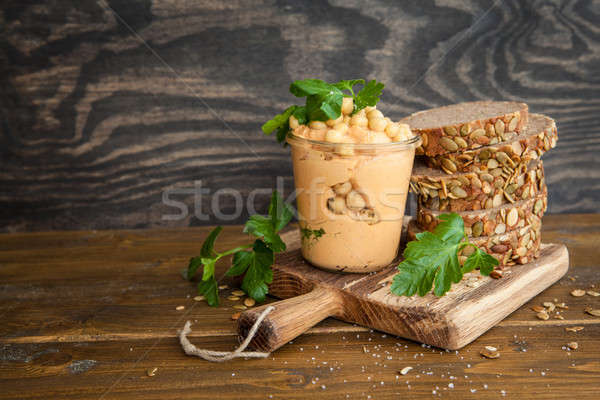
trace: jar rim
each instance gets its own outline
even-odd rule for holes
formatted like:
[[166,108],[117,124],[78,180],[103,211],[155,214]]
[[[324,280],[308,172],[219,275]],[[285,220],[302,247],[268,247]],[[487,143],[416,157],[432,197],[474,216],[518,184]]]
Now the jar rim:
[[349,149],[373,151],[382,150],[384,151],[395,150],[418,147],[421,143],[421,138],[419,135],[415,135],[406,140],[387,143],[335,143],[310,139],[295,135],[290,131],[286,136],[287,143],[291,145],[295,144],[299,144],[315,146],[321,148],[331,148],[332,151],[342,146]]

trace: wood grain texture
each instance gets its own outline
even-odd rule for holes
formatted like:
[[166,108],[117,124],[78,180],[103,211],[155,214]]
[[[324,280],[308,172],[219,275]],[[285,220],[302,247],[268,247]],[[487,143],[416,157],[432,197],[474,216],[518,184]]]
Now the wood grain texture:
[[[226,300],[232,289],[223,290],[221,307],[213,308],[192,300],[194,285],[181,279],[179,273],[191,255],[196,254],[210,227],[181,229],[20,233],[0,235],[0,392],[0,399],[237,399],[289,399],[322,398],[326,399],[353,398],[431,398],[434,390],[443,398],[536,399],[561,398],[595,399],[600,388],[600,343],[600,320],[582,312],[586,306],[600,307],[600,297],[573,297],[568,294],[576,288],[600,287],[597,262],[600,214],[544,216],[543,241],[564,243],[568,247],[571,265],[568,276],[539,295],[458,353],[425,348],[413,342],[329,318],[263,360],[236,360],[222,364],[209,363],[183,355],[175,334],[187,318],[193,321],[191,341],[202,349],[231,350],[237,345],[236,323],[230,318],[239,302]],[[570,307],[560,312],[564,319],[538,320],[530,307],[556,299]],[[248,242],[239,226],[225,227],[218,246],[228,247]],[[502,356],[496,360],[483,359],[478,353],[487,345],[498,347]],[[563,347],[570,341],[578,341],[579,350],[567,352]],[[584,330],[573,334],[564,330],[571,326],[584,326]],[[408,365],[415,368],[404,377],[397,372]],[[148,378],[146,370],[157,367],[156,375]],[[226,262],[217,266],[217,274],[225,272]],[[185,305],[185,310],[177,311],[177,305]]]
[[[303,260],[299,249],[281,255],[275,260],[273,281],[269,286],[269,294],[286,300],[271,304],[275,309],[263,319],[263,324],[249,344],[257,350],[271,352],[285,344],[327,317],[333,317],[443,349],[456,350],[463,347],[484,333],[532,298],[560,279],[568,271],[568,253],[565,245],[543,244],[539,258],[533,262],[508,269],[502,278],[497,280],[487,277],[480,280],[477,289],[467,285],[467,277],[455,286],[444,296],[439,298],[431,294],[424,297],[401,297],[393,295],[390,290],[392,278],[397,272],[396,263],[374,274],[341,274],[318,270]],[[243,312],[238,322],[238,333],[243,340],[266,306]],[[477,277],[480,273],[471,273],[467,275]]]
[[[68,229],[132,228],[242,222],[249,210],[230,221],[218,220],[207,195],[199,209],[208,219],[194,217],[192,195],[180,193],[173,198],[188,205],[191,214],[179,221],[163,220],[163,215],[177,214],[177,209],[162,202],[162,193],[169,188],[192,187],[197,180],[212,191],[234,187],[246,200],[252,189],[275,187],[275,176],[282,176],[286,192],[292,192],[290,152],[259,132],[260,125],[294,100],[287,90],[290,80],[317,76],[327,80],[355,77],[377,78],[387,84],[381,109],[395,119],[417,110],[454,102],[482,99],[504,99],[528,102],[532,111],[547,114],[558,120],[559,145],[545,157],[550,194],[549,212],[598,212],[600,195],[600,82],[596,73],[600,67],[600,7],[596,1],[493,1],[489,0],[393,2],[383,0],[361,1],[222,1],[182,2],[166,0],[86,0],[78,2],[7,0],[0,11],[0,119],[0,229],[4,231]],[[233,196],[222,196],[219,209],[227,215],[237,208]],[[269,194],[258,194],[255,209],[265,210]]]

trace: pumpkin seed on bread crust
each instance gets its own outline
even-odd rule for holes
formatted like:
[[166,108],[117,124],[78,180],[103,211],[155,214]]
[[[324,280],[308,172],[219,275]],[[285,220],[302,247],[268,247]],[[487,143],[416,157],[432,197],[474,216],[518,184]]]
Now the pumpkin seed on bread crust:
[[465,149],[473,149],[508,140],[519,133],[524,132],[528,121],[528,106],[524,103],[505,101],[476,101],[445,106],[417,112],[400,120],[399,122],[408,124],[413,132],[421,136],[422,144],[417,150],[416,154],[420,155],[435,156]]
[[[519,229],[504,233],[489,236],[469,237],[469,241],[479,248],[498,259],[500,268],[503,268],[519,264],[525,264],[530,262],[539,257],[541,238],[541,224],[537,222]],[[419,227],[415,219],[409,221],[407,232],[408,240],[416,240],[416,234],[425,231]],[[460,256],[467,256],[470,248],[467,245]]]
[[[544,191],[535,197],[512,204],[511,203],[505,204],[499,207],[486,210],[464,211],[458,213],[463,219],[466,234],[473,237],[486,236],[503,233],[522,228],[529,225],[539,222],[547,208],[547,193]],[[417,222],[420,228],[427,230],[433,230],[440,222],[439,217],[445,211],[437,211],[428,209],[420,206],[417,211]]]
[[[427,163],[429,167],[441,169],[447,173],[460,172],[468,172],[478,169],[494,169],[500,166],[513,169],[518,165],[538,159],[544,152],[556,146],[557,138],[557,128],[554,120],[541,114],[529,114],[529,121],[525,132],[509,140],[475,149],[445,154],[428,158]],[[451,163],[453,169],[449,170],[447,166]]]

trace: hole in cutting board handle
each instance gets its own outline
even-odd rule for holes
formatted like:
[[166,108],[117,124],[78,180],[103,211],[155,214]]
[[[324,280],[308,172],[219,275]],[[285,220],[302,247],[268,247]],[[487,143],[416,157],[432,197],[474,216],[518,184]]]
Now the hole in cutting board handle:
[[316,286],[312,291],[306,294],[255,308],[242,313],[238,320],[237,329],[240,341],[243,341],[254,323],[267,306],[273,306],[274,310],[269,313],[262,322],[250,344],[249,347],[255,350],[267,352],[272,352],[295,338],[327,317],[341,315],[342,311],[341,297],[335,289]]

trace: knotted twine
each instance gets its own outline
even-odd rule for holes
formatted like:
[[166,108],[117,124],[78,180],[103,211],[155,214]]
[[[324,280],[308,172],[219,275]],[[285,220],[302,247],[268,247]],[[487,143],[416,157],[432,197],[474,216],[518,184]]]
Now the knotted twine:
[[225,351],[215,351],[204,349],[199,349],[188,340],[187,335],[191,333],[191,321],[188,320],[178,334],[181,345],[185,354],[192,356],[196,356],[208,361],[215,362],[222,362],[241,357],[248,358],[264,358],[268,357],[270,353],[266,352],[243,352],[254,337],[261,323],[268,314],[275,309],[273,306],[268,306],[259,316],[251,328],[245,339],[238,348],[231,352]]

